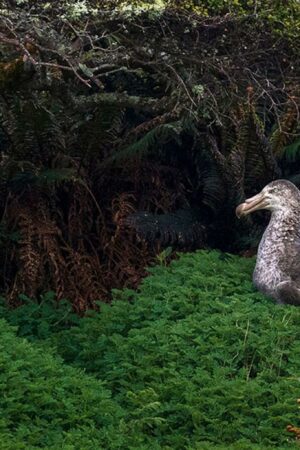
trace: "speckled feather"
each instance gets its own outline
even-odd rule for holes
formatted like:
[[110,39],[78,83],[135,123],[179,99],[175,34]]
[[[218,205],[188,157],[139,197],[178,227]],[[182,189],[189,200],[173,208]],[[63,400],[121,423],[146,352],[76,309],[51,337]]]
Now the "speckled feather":
[[300,305],[300,192],[294,184],[284,180],[278,180],[267,185],[264,189],[270,196],[272,191],[276,187],[277,202],[275,211],[270,208],[272,212],[270,221],[267,228],[264,233],[258,249],[257,260],[253,276],[253,281],[258,290],[275,299],[280,303],[287,303]]

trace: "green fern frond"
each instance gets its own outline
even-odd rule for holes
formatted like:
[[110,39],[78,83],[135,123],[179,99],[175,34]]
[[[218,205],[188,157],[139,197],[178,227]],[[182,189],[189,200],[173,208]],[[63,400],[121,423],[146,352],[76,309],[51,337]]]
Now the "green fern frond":
[[112,146],[116,144],[119,138],[123,124],[124,110],[112,105],[102,105],[99,109],[88,115],[84,120],[80,121],[80,126],[78,127],[79,145],[85,149],[85,156],[93,156],[101,154],[102,157],[107,155]]
[[74,181],[76,177],[76,173],[74,168],[57,168],[53,169],[49,169],[41,171],[37,176],[37,183],[40,185],[48,185],[54,183],[58,184],[67,181]]
[[270,143],[265,133],[265,126],[258,113],[255,109],[254,105],[250,105],[249,110],[244,111],[244,116],[241,121],[237,133],[237,141],[236,146],[239,151],[241,156],[244,161],[242,164],[238,162],[237,168],[244,167],[244,178],[243,182],[246,193],[254,192],[259,187],[261,187],[272,179],[272,170],[276,170],[276,164],[275,159],[272,154]]
[[288,175],[284,177],[293,183],[299,188],[300,186],[300,173],[296,173],[298,174]]
[[76,174],[74,168],[56,168],[54,169],[50,169],[44,170],[37,172],[30,171],[18,172],[9,180],[9,185],[13,191],[20,191],[27,187],[33,186],[37,186],[42,187],[49,186],[54,184],[56,185],[68,181],[74,181]]
[[140,158],[152,152],[156,152],[165,144],[173,140],[180,145],[181,143],[181,133],[183,129],[181,121],[175,121],[177,122],[168,123],[160,125],[153,129],[147,133],[140,139],[136,142],[127,147],[122,149],[115,154],[106,159],[103,163],[103,165],[115,164],[123,162],[125,160],[130,160],[131,158],[138,157]]
[[200,188],[202,188],[201,198],[203,204],[207,207],[215,214],[220,210],[225,203],[226,189],[224,189],[224,185],[216,167],[205,155],[202,154],[201,163],[198,162],[197,173],[199,180]]
[[203,246],[206,236],[206,231],[205,227],[201,221],[201,215],[199,211],[190,209],[186,210],[181,209],[172,213],[160,214],[154,214],[144,211],[138,211],[130,215],[124,220],[124,224],[130,228],[134,229],[139,237],[151,243],[159,242],[162,247],[173,246],[189,248]]
[[214,168],[203,174],[203,195],[202,199],[203,203],[207,206],[216,214],[222,209],[222,207],[226,202],[226,190],[224,185],[216,169]]
[[282,115],[280,119],[280,126],[278,125],[276,126],[271,135],[270,140],[272,147],[272,151],[274,155],[278,159],[282,157],[285,152],[285,148],[291,143],[291,139],[293,134],[297,133],[297,127],[299,132],[299,126],[298,109],[294,101],[289,101],[287,104],[286,111]]
[[11,96],[6,99],[6,103],[0,102],[0,115],[1,125],[10,140],[11,144],[9,151],[10,155],[16,160],[30,160],[34,162],[48,161],[52,155],[65,150],[65,135],[63,131],[59,113],[54,113],[53,111],[59,110],[59,105],[51,100],[44,97],[37,99],[24,100],[15,96]]
[[285,147],[284,148],[281,155],[281,159],[284,160],[289,163],[293,163],[300,160],[300,139],[298,139],[291,144]]

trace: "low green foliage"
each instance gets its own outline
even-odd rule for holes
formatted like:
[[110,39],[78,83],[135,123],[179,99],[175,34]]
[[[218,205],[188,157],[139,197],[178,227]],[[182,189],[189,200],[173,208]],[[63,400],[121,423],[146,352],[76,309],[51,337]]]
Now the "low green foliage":
[[8,320],[12,326],[18,326],[18,336],[25,337],[30,341],[40,339],[44,339],[49,338],[52,334],[78,324],[80,319],[72,310],[71,304],[66,300],[57,301],[55,293],[50,291],[41,296],[39,301],[33,300],[24,295],[20,295],[19,298],[23,304],[17,308],[12,310],[7,308],[7,304],[4,297],[0,297],[0,316]]
[[1,412],[0,429],[0,448],[7,450],[27,449],[26,450],[45,448],[55,450],[62,449],[66,450],[77,449],[108,449],[114,433],[110,436],[113,426],[118,424],[123,414],[121,408],[111,399],[109,390],[103,387],[102,383],[85,374],[80,370],[63,365],[60,359],[52,355],[50,351],[46,352],[36,348],[25,340],[16,337],[11,327],[2,319],[0,323],[0,408]]
[[115,293],[116,300],[111,307],[102,305],[100,314],[83,319],[78,328],[63,332],[56,336],[58,349],[65,360],[85,369],[101,379],[105,379],[115,398],[125,408],[131,411],[131,426],[149,436],[153,436],[160,446],[180,449],[202,445],[202,441],[231,444],[237,441],[245,441],[266,446],[283,445],[288,441],[285,426],[298,420],[296,400],[300,392],[299,378],[300,368],[300,310],[292,307],[279,307],[253,290],[251,279],[254,261],[215,253],[200,252],[183,256],[166,268],[156,267],[151,270],[153,276],[146,278],[138,294],[129,290]]
[[[168,267],[156,267],[149,269],[152,275],[145,279],[139,291],[124,290],[114,292],[115,299],[111,306],[102,304],[100,313],[90,312],[74,327],[47,333],[48,340],[42,346],[54,347],[67,364],[82,368],[92,376],[104,382],[116,405],[116,416],[106,416],[113,432],[107,434],[108,448],[188,450],[219,448],[244,449],[297,448],[292,437],[286,431],[286,425],[299,425],[297,399],[300,395],[300,309],[292,306],[279,306],[253,290],[251,279],[254,261],[215,252],[200,252],[183,255]],[[32,376],[40,381],[40,362],[33,361]],[[96,414],[93,409],[96,402],[93,392],[87,399],[87,405],[91,402],[90,414]],[[33,326],[30,340],[39,338],[39,327]],[[5,315],[11,323],[17,323],[14,310]],[[83,384],[97,382],[78,372]],[[58,417],[58,430],[62,429],[59,422],[62,412],[53,410],[53,417]],[[29,437],[31,431],[25,418],[23,424]],[[51,378],[53,373],[45,376],[46,390]],[[37,399],[33,397],[30,401],[32,409]],[[58,378],[55,383],[60,389],[62,381]],[[25,316],[20,331],[24,334]],[[81,433],[89,437],[89,428]],[[18,389],[13,382],[9,388]],[[48,312],[40,320],[47,320]],[[93,448],[102,448],[98,442]],[[8,348],[8,361],[12,351]],[[77,430],[79,441],[82,434]],[[74,370],[66,366],[66,371]],[[79,448],[89,448],[88,444]],[[18,398],[24,397],[21,391]]]
[[[2,427],[6,441],[15,443],[10,448],[26,448],[16,445],[21,441],[44,448],[151,449],[177,450],[234,449],[298,448],[293,438],[286,431],[287,424],[299,425],[299,411],[296,399],[300,397],[300,309],[292,306],[279,306],[255,291],[250,279],[255,261],[216,252],[200,252],[185,254],[168,266],[158,266],[150,269],[151,275],[145,279],[138,292],[130,290],[115,291],[112,306],[100,304],[101,312],[91,312],[72,327],[72,313],[65,310],[61,326],[56,326],[58,310],[54,308],[53,296],[49,294],[48,310],[27,299],[27,304],[16,311],[2,312],[11,323],[20,324],[19,333],[36,342],[31,345],[13,335],[4,324],[1,339],[5,366],[2,362],[6,398],[1,407],[4,419]],[[65,365],[51,354],[42,354],[41,343],[43,351],[54,348],[65,361]],[[60,447],[63,433],[67,443]],[[81,413],[77,408],[81,404],[85,405]],[[102,388],[103,381],[108,392]]]

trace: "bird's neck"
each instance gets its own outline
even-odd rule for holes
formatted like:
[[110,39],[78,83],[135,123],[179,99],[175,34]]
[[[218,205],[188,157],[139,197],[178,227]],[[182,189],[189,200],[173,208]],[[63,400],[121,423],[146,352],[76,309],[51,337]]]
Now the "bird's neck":
[[300,226],[300,218],[298,214],[291,214],[290,210],[281,209],[283,210],[276,210],[272,212],[271,218],[268,226],[266,231],[271,232],[277,237],[281,235],[288,235],[292,232],[293,233],[299,230]]
[[277,224],[286,223],[289,221],[289,215],[284,212],[286,211],[282,210],[276,210],[272,212],[269,224],[269,226],[274,226],[272,227],[278,228],[276,226]]
[[277,208],[272,211],[271,218],[281,219],[285,219],[292,216],[292,213],[291,208],[286,207],[282,206],[282,207],[277,209]]

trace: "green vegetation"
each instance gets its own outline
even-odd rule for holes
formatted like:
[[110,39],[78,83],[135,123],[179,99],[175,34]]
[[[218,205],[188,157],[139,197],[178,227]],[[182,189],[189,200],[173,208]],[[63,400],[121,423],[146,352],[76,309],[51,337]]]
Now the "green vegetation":
[[[227,448],[238,449],[298,448],[290,434],[286,432],[286,425],[299,425],[299,412],[297,402],[300,392],[300,309],[293,307],[281,307],[254,291],[251,280],[254,261],[216,252],[199,252],[182,255],[168,267],[158,266],[150,269],[151,275],[144,280],[138,292],[130,290],[115,291],[112,306],[100,304],[101,312],[90,311],[73,326],[67,312],[60,325],[55,325],[55,312],[42,307],[37,315],[37,303],[28,301],[17,310],[2,309],[9,324],[21,324],[20,334],[31,340],[30,344],[18,337],[3,322],[1,326],[1,385],[4,389],[1,408],[4,420],[1,426],[2,441],[14,443],[1,448],[37,448],[90,449],[163,449],[167,450]],[[40,328],[48,330],[41,336]],[[52,325],[45,326],[49,319]],[[36,324],[32,325],[33,316]]]
[[265,225],[259,216],[240,222],[235,219],[234,208],[246,197],[250,197],[274,178],[288,178],[300,186],[299,113],[300,43],[299,39],[300,5],[299,0],[132,0],[62,0],[58,2],[42,2],[38,0],[6,0],[0,10],[0,217],[0,291],[11,305],[19,305],[19,293],[33,298],[46,291],[55,291],[59,300],[67,298],[78,313],[95,308],[98,300],[111,300],[111,288],[137,287],[147,267],[169,246],[174,251],[214,248],[233,253],[255,246]]
[[[250,249],[252,255],[266,222],[259,214],[240,222],[233,213],[238,203],[253,195],[273,179],[286,177],[300,186],[299,96],[300,8],[299,0],[62,0],[57,2],[34,0],[5,0],[0,7],[0,332],[0,449],[103,450],[176,450],[297,448],[294,437],[285,427],[299,424],[297,400],[300,396],[300,309],[276,305],[252,289],[253,260],[230,255]],[[177,251],[189,251],[218,248],[222,253],[201,251],[182,255],[169,266]],[[150,265],[150,276],[140,283]],[[292,431],[300,440],[300,428]]]
[[18,336],[25,337],[29,340],[46,339],[54,333],[78,324],[80,320],[79,316],[73,312],[69,301],[63,299],[58,302],[54,292],[48,292],[40,297],[39,301],[34,301],[24,295],[19,296],[22,303],[18,308],[12,310],[7,308],[7,303],[5,297],[0,297],[0,317],[7,319],[11,325],[18,328]]
[[110,392],[104,387],[102,383],[85,374],[80,370],[64,366],[59,358],[52,355],[49,348],[47,352],[34,347],[23,339],[15,337],[14,330],[1,319],[0,324],[1,345],[0,350],[0,407],[1,411],[0,434],[0,448],[4,450],[30,449],[76,449],[109,448],[111,438],[108,437],[111,428],[118,423],[122,415],[122,410],[115,402],[110,399]]

